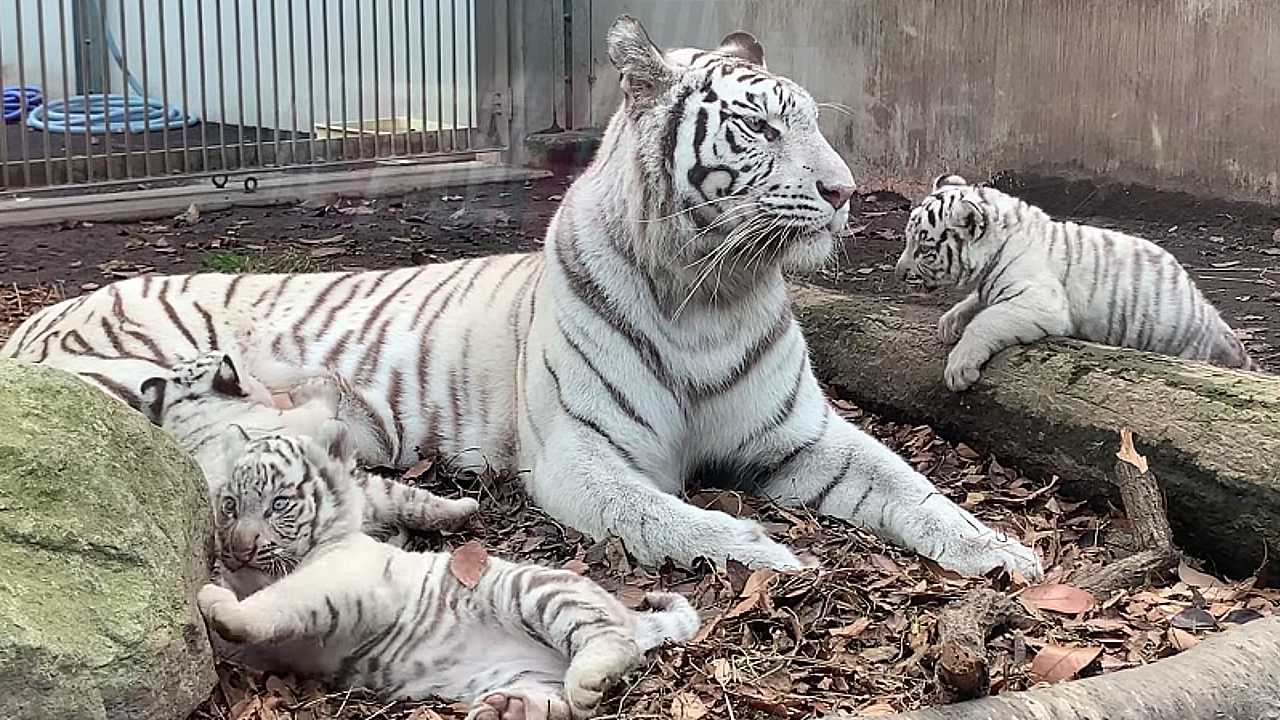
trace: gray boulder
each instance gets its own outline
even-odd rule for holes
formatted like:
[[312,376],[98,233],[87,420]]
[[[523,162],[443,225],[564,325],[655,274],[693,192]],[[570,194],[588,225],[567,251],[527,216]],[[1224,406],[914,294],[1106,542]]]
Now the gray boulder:
[[208,578],[210,518],[204,480],[197,467],[169,438],[134,411],[66,372],[0,360],[0,719],[182,720],[208,695],[216,680],[207,632],[194,602],[195,591]]

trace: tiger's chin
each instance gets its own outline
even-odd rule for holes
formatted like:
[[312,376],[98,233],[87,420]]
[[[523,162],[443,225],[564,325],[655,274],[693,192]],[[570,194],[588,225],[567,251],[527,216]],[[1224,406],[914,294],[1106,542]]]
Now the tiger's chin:
[[788,240],[786,248],[780,258],[780,267],[784,272],[809,273],[816,272],[824,268],[832,256],[834,244],[833,232],[824,227],[797,236]]

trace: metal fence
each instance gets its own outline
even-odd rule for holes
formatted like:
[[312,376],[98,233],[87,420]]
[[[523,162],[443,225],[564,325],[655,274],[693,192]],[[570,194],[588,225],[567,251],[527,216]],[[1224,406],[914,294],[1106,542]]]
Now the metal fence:
[[0,190],[76,188],[120,184],[178,176],[220,178],[232,173],[286,168],[345,166],[398,159],[467,156],[506,148],[495,114],[502,99],[481,106],[476,87],[495,88],[494,79],[476,75],[506,64],[488,32],[477,38],[478,23],[492,23],[493,8],[485,4],[478,19],[475,0],[0,0],[0,82],[4,87],[4,123],[0,138]]

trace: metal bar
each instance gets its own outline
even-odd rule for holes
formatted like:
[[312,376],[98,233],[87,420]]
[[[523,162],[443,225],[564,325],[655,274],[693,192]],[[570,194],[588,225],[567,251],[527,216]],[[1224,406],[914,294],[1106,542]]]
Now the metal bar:
[[[90,46],[91,42],[89,38],[91,18],[87,14],[87,9],[83,2],[77,2],[73,9],[73,24],[75,31],[76,58],[78,70],[77,90],[86,107],[90,102],[92,58],[94,54]],[[91,139],[92,135],[86,131],[82,136],[85,149],[85,182],[93,182],[94,178],[93,156]],[[66,140],[69,147],[71,135],[67,133]]]
[[395,96],[396,92],[395,81],[395,38],[394,17],[395,19],[393,0],[387,0],[388,20],[388,51],[389,61],[388,65],[389,105],[389,115],[391,119],[391,129],[389,137],[389,146],[388,151],[390,155],[395,156],[395,141],[396,127]]
[[[62,99],[65,104],[71,96],[69,82],[69,73],[67,35],[66,2],[58,2],[59,18],[60,55],[62,79]],[[73,159],[71,141],[72,135],[63,133],[63,142],[65,157],[65,163],[64,184],[70,184],[72,180],[72,169]],[[46,96],[46,108],[48,103]]]
[[370,2],[371,16],[372,68],[373,114],[374,133],[373,138],[373,156],[377,158],[380,154],[381,137],[380,129],[380,90],[379,75],[380,64],[377,4]]
[[98,4],[99,16],[99,43],[101,47],[101,56],[102,84],[101,95],[104,117],[105,132],[103,138],[105,175],[108,180],[113,178],[112,167],[112,128],[109,109],[110,105],[110,63],[106,39],[108,35],[108,29],[106,17],[106,4]]
[[419,12],[420,30],[418,34],[420,42],[420,72],[422,85],[421,110],[421,134],[422,152],[427,152],[427,119],[429,114],[428,83],[427,46],[425,30],[427,22],[425,0],[419,0]]
[[217,48],[218,62],[218,89],[220,108],[220,119],[218,132],[221,164],[221,169],[225,171],[230,168],[227,156],[227,142],[226,134],[228,113],[227,109],[225,79],[225,47],[223,39],[223,25],[222,0],[215,0],[215,12],[217,19],[215,36]]
[[237,168],[243,168],[245,164],[245,144],[244,140],[245,118],[245,92],[243,68],[243,50],[241,13],[238,1],[233,11],[236,60],[236,85],[235,90],[238,101],[237,130],[238,155],[237,162]]
[[22,159],[24,183],[25,187],[32,187],[32,181],[30,155],[30,138],[31,134],[26,125],[29,110],[25,90],[26,82],[24,45],[22,27],[22,0],[15,0],[15,22],[18,30],[16,34],[17,42],[17,61],[19,93],[19,120],[20,126],[19,141]]
[[347,108],[347,83],[345,31],[345,0],[338,0],[338,33],[340,68],[339,72],[340,84],[339,93],[341,101],[342,142],[341,159],[347,160],[348,121]]
[[276,3],[272,0],[271,5],[272,62],[272,71],[274,94],[274,106],[273,147],[274,151],[273,164],[277,166],[281,165],[281,144],[280,135],[281,123],[279,89],[280,80],[278,51],[279,39],[278,23]]
[[209,163],[208,120],[208,92],[206,70],[208,65],[204,40],[205,36],[204,27],[204,0],[196,0],[197,16],[197,36],[199,59],[199,76],[202,114],[201,131],[201,145],[202,169],[206,171],[210,169]]
[[450,17],[451,45],[450,43],[451,57],[450,62],[452,73],[452,117],[451,140],[451,150],[458,150],[458,118],[459,86],[457,48],[457,0],[450,0],[451,13]]
[[443,152],[444,146],[443,138],[444,124],[444,102],[443,39],[442,12],[441,7],[443,0],[435,0],[436,56],[436,83],[437,103],[436,152]]
[[[322,32],[322,43],[323,55],[325,59],[324,87],[325,124],[326,130],[324,160],[328,162],[333,160],[333,155],[331,150],[333,137],[331,77],[332,78],[329,36],[329,23],[328,0],[320,0],[321,4]],[[345,66],[340,57],[340,66]]]
[[131,166],[132,156],[129,121],[133,104],[131,90],[129,83],[128,52],[126,25],[127,18],[125,0],[119,0],[118,5],[120,16],[120,60],[122,75],[122,87],[121,92],[124,99],[124,116],[122,120],[122,132],[124,147],[124,173],[126,178],[132,177],[132,170]]
[[[37,32],[39,39],[40,83],[41,93],[46,104],[50,95],[47,64],[48,56],[46,42],[44,14],[44,0],[36,0],[37,26]],[[53,156],[49,134],[46,130],[40,133],[42,138],[44,165],[44,185],[54,185],[52,168]]]
[[255,132],[256,162],[257,166],[264,166],[263,152],[264,148],[263,139],[264,128],[262,98],[261,45],[261,36],[259,4],[258,0],[252,0],[254,53],[254,62],[255,80],[254,84],[256,115],[256,128]]
[[406,124],[404,130],[404,140],[403,144],[405,155],[413,153],[410,146],[412,123],[412,89],[411,40],[413,36],[410,18],[410,0],[403,0],[404,11],[403,15],[404,29],[406,35],[405,40],[404,58],[405,78],[405,102]]
[[[181,106],[184,111],[189,107],[188,84],[187,74],[188,70],[186,42],[186,17],[185,10],[186,2],[177,2],[178,12],[178,20],[179,30],[178,35],[180,62],[180,80],[182,100]],[[191,170],[191,164],[189,138],[189,123],[184,120],[182,127],[182,144],[183,148],[182,163],[182,170],[185,174]],[[204,122],[203,116],[200,122]]]
[[314,44],[312,18],[312,0],[305,0],[304,11],[307,30],[306,36],[307,40],[307,73],[308,85],[307,89],[308,103],[308,120],[310,124],[308,135],[309,163],[316,163],[316,137],[315,126],[316,122],[315,101],[315,62],[313,48]]
[[466,125],[467,129],[464,135],[466,148],[470,148],[472,144],[472,132],[475,125],[475,108],[477,101],[475,94],[476,87],[473,64],[473,57],[474,53],[472,24],[474,19],[474,4],[472,0],[467,0],[466,5],[465,29],[466,49],[466,76],[467,86]]
[[357,1],[355,11],[356,63],[357,118],[357,159],[364,158],[363,140],[364,132],[364,122],[363,103],[364,99],[363,86],[363,63],[362,50],[363,52],[361,13],[361,3]]
[[[11,189],[9,162],[10,161],[7,134],[8,136],[7,128],[0,126],[0,188]],[[4,49],[4,37],[5,33],[0,33],[0,57],[3,57]]]
[[[145,0],[139,0],[139,31],[142,96],[144,113],[143,118],[144,129],[143,140],[144,155],[143,160],[144,176],[151,176],[151,150],[150,146],[151,132],[150,118],[151,114],[148,73],[146,31]],[[122,24],[126,19],[122,17]]]
[[[298,139],[299,131],[297,107],[298,102],[297,95],[297,83],[295,37],[296,33],[291,31],[288,36],[291,101],[292,134],[291,139],[291,153],[290,164],[298,164]],[[295,28],[294,7],[293,0],[288,0],[286,6],[288,14],[288,23],[291,28]]]
[[[170,155],[170,131],[167,116],[170,106],[167,53],[165,49],[167,45],[166,29],[164,8],[166,3],[161,0],[158,4],[158,25],[160,40],[161,86],[162,101],[166,114],[166,120],[162,126],[162,142],[164,149],[163,155],[162,170],[165,175],[171,174]],[[185,105],[181,108],[185,114]],[[142,20],[145,24],[145,15]],[[185,116],[183,122],[185,126]]]

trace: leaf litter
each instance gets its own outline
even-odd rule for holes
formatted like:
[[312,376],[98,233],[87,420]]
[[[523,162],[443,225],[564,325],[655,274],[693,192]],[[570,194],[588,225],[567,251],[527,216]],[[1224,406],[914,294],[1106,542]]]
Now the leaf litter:
[[[1034,543],[1048,568],[1044,582],[1031,586],[1022,578],[962,578],[930,561],[889,545],[850,523],[774,506],[731,492],[704,490],[689,497],[697,505],[755,517],[799,553],[819,558],[820,568],[793,573],[751,570],[733,561],[722,571],[701,560],[693,568],[637,566],[616,537],[596,542],[545,517],[523,494],[520,483],[485,472],[456,473],[445,458],[428,458],[401,477],[444,494],[477,496],[482,506],[479,519],[459,533],[418,537],[418,549],[454,550],[451,568],[460,581],[472,581],[489,555],[526,560],[587,574],[632,607],[641,607],[645,592],[665,589],[686,594],[701,612],[704,624],[693,643],[659,650],[605,701],[604,716],[619,718],[669,717],[687,720],[797,719],[841,711],[873,716],[920,708],[936,702],[934,674],[938,612],[972,590],[987,587],[1015,595],[1035,620],[1029,627],[1009,629],[988,641],[993,694],[1145,664],[1192,647],[1210,632],[1275,614],[1280,591],[1255,587],[1251,580],[1229,583],[1186,565],[1164,583],[1096,598],[1064,581],[1073,571],[1125,555],[1126,518],[1099,513],[1053,494],[1054,479],[1036,481],[966,446],[946,442],[927,427],[888,423],[835,399],[837,410],[893,447],[949,496],[997,527]],[[217,667],[222,683],[189,720],[318,720],[322,719],[455,720],[466,715],[466,703],[442,701],[389,703],[356,690],[324,687],[307,679],[258,673],[224,662]]]

